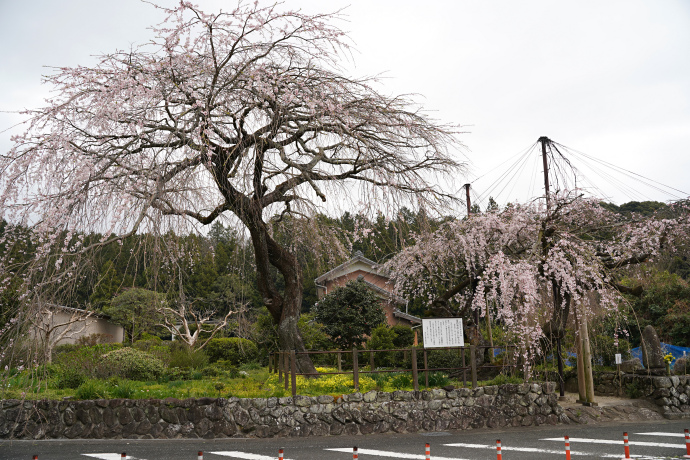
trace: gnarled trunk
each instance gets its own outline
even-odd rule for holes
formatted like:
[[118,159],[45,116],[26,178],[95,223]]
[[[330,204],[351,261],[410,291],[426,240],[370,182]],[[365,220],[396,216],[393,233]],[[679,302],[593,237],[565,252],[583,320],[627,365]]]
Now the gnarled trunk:
[[[288,351],[294,350],[299,353],[306,350],[301,335],[297,326],[302,304],[302,274],[300,265],[296,257],[272,239],[269,234],[265,223],[261,221],[255,223],[250,229],[257,265],[257,280],[259,290],[274,321],[278,326],[279,343],[281,350]],[[297,354],[296,358],[297,362],[297,371],[301,373],[315,373],[316,370],[309,356]],[[284,278],[285,288],[282,295],[278,292],[270,275],[270,266],[275,267]]]

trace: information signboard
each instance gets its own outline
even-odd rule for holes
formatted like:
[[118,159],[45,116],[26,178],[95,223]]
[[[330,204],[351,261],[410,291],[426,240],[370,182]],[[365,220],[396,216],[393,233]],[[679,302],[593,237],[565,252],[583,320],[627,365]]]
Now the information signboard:
[[461,318],[434,318],[432,319],[422,319],[423,339],[424,348],[451,347],[464,346],[463,322]]

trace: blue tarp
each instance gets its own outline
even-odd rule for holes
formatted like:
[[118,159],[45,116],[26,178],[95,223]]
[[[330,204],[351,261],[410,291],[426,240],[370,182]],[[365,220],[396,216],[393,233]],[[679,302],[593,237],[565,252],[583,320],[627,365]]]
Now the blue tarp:
[[[671,353],[675,360],[684,356],[690,356],[690,348],[686,347],[680,347],[668,344],[661,342],[661,347],[665,354]],[[631,352],[632,356],[641,360],[642,362],[642,356],[641,347],[632,348]]]

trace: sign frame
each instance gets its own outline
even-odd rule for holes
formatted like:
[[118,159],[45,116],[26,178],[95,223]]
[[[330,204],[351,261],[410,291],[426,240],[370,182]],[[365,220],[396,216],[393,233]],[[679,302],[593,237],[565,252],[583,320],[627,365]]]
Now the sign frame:
[[464,331],[462,318],[450,317],[445,318],[434,318],[422,319],[423,344],[424,348],[464,347]]

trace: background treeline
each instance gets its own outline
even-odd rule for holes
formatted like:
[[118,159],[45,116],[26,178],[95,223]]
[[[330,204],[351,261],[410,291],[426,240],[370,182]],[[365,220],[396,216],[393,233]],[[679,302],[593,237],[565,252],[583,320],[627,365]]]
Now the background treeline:
[[[217,221],[211,226],[207,235],[192,235],[182,236],[171,233],[159,238],[144,234],[123,238],[120,244],[110,244],[90,253],[88,263],[80,271],[76,283],[66,283],[61,303],[67,306],[90,309],[117,316],[117,307],[130,308],[137,296],[122,297],[125,292],[132,289],[152,291],[164,296],[171,302],[183,301],[198,310],[214,311],[221,318],[228,310],[242,306],[244,312],[233,319],[231,335],[244,336],[250,325],[258,321],[271,321],[262,309],[263,302],[256,288],[253,249],[247,238]],[[678,251],[676,255],[636,274],[636,281],[644,280],[645,292],[641,297],[630,298],[630,321],[640,325],[653,324],[658,328],[662,340],[683,346],[690,346],[690,289],[687,282],[690,272],[686,251]],[[445,219],[430,218],[423,211],[417,213],[404,209],[397,216],[389,217],[382,215],[371,217],[347,212],[337,218],[321,215],[316,218],[318,226],[329,228],[347,252],[361,251],[366,257],[378,263],[384,263],[404,247],[413,243],[415,233],[435,230]],[[3,268],[6,283],[11,287],[2,291],[0,302],[0,320],[4,325],[19,307],[21,294],[22,268],[31,261],[38,245],[28,228],[9,225],[0,221],[0,251],[13,253],[12,264]],[[273,226],[274,236],[279,242],[289,244],[297,255],[302,266],[304,283],[303,312],[309,312],[317,300],[314,279],[336,265],[326,265],[321,257],[306,244],[301,244],[289,222],[275,222]],[[631,202],[618,206],[605,202],[604,207],[633,219],[665,211],[669,206],[658,202]],[[426,304],[420,299],[410,298],[408,307],[411,314],[424,315]],[[72,239],[82,238],[84,247],[100,242],[102,235],[64,235]],[[636,327],[630,327],[632,344],[638,343]],[[499,209],[491,199],[486,212]],[[339,264],[348,258],[342,254],[334,259]],[[275,275],[279,286],[280,278],[276,271]],[[45,270],[58,270],[50,265]],[[476,205],[473,211],[482,212]]]

